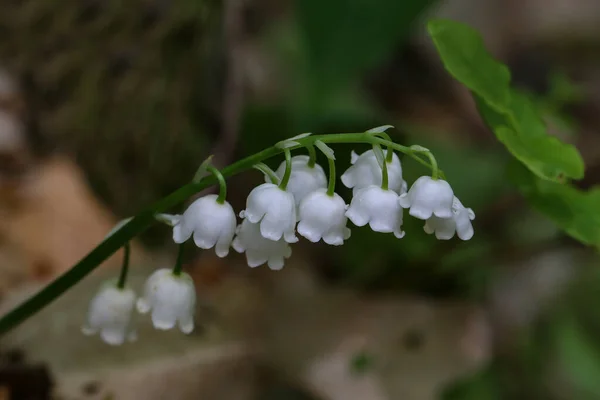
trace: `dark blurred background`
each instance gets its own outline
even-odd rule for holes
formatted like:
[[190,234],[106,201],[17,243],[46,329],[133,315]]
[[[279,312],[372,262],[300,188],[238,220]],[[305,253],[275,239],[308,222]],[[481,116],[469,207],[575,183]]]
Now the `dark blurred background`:
[[[586,178],[576,184],[585,189],[597,183],[600,168],[600,3],[596,0],[220,0],[4,0],[0,5],[0,300],[3,310],[60,274],[91,250],[119,219],[130,216],[189,181],[200,163],[211,153],[220,167],[298,133],[360,132],[385,123],[396,126],[389,132],[397,143],[422,145],[432,149],[458,197],[477,214],[474,239],[441,241],[425,234],[419,221],[405,217],[406,238],[400,239],[354,227],[351,239],[340,249],[300,242],[282,273],[249,269],[237,254],[221,261],[189,247],[186,269],[195,278],[202,306],[198,311],[199,332],[189,339],[149,333],[138,342],[115,350],[78,334],[85,307],[98,280],[114,274],[121,258],[112,258],[94,280],[0,341],[0,398],[15,399],[158,399],[371,400],[600,399],[600,275],[597,255],[566,236],[552,222],[533,211],[506,178],[510,156],[480,120],[468,92],[446,73],[424,29],[427,18],[442,17],[463,21],[480,31],[491,53],[511,68],[514,84],[534,96],[551,134],[577,145],[586,160]],[[134,263],[141,276],[175,258],[168,228],[157,224],[135,242]],[[240,211],[251,188],[263,180],[255,170],[229,181],[230,202]],[[335,146],[339,171],[348,166],[351,150],[363,151],[364,146]],[[408,184],[427,171],[407,158],[402,162]],[[350,192],[339,183],[339,193],[350,200]],[[281,160],[267,162],[274,169]]]

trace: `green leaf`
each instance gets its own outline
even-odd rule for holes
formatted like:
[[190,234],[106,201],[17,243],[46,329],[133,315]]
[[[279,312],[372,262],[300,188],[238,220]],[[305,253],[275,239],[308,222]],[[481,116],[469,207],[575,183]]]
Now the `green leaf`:
[[336,159],[335,156],[333,149],[320,140],[318,140],[314,142],[315,146],[329,159],[334,160]]
[[579,241],[588,245],[595,246],[600,246],[600,188],[595,188],[585,191],[568,184],[562,184],[541,179],[531,173],[516,163],[510,171],[510,177],[529,202],[533,208],[547,216],[569,235]]
[[299,140],[308,137],[312,135],[312,132],[305,132],[307,133],[303,133],[290,138],[288,139],[291,140]]
[[547,134],[546,127],[531,99],[522,93],[510,88],[510,73],[507,67],[493,58],[487,51],[479,33],[472,28],[458,22],[443,20],[433,20],[428,25],[429,32],[447,70],[458,80],[472,91],[481,116],[510,153],[541,179],[562,182],[565,178],[582,179],[584,174],[584,164],[581,156],[575,147]]
[[299,146],[302,145],[298,142],[293,140],[287,139],[289,140],[284,140],[277,143],[276,143],[275,147],[276,147],[279,149],[286,149]]
[[382,133],[389,129],[394,128],[394,126],[390,125],[382,125],[384,126],[380,126],[373,128],[372,128],[366,131],[366,133],[371,133],[373,134]]
[[488,52],[482,39],[478,32],[472,28],[462,23],[446,20],[431,20],[428,25],[428,30],[447,70],[458,80],[478,95],[483,98],[495,109],[502,109],[508,106],[510,99],[510,71],[506,66],[494,60]]
[[555,137],[547,135],[545,127],[530,99],[516,91],[512,91],[511,109],[515,112],[508,115],[497,112],[480,97],[475,95],[476,101],[480,114],[496,135],[499,141],[503,143],[512,155],[529,168],[533,173],[542,178],[560,181],[562,177],[566,176],[578,179],[583,178],[583,162],[578,151],[574,146],[563,143]]

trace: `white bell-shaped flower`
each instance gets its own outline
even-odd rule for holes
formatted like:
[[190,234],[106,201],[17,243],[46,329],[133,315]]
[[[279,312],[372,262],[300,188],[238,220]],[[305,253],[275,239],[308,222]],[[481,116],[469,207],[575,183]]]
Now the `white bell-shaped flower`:
[[99,332],[101,339],[111,345],[120,345],[124,343],[126,339],[131,340],[135,340],[135,334],[131,329],[132,312],[134,308],[136,295],[132,289],[126,287],[122,289],[118,288],[115,282],[110,282],[102,286],[90,304],[86,323],[82,328],[82,332],[87,335],[93,335]]
[[351,233],[349,228],[347,228],[347,218],[345,214],[347,206],[343,198],[335,193],[330,197],[327,193],[327,189],[319,189],[306,196],[300,205],[299,210],[299,223],[297,227],[298,233],[310,241],[315,243],[322,239],[326,243],[332,245],[341,245],[349,238]]
[[248,265],[253,268],[266,263],[271,270],[279,270],[283,268],[286,258],[291,257],[291,247],[283,238],[277,241],[270,240],[262,237],[259,224],[251,223],[248,219],[244,219],[237,229],[236,236],[233,241],[232,246],[237,252],[241,253],[245,252]]
[[424,220],[428,219],[433,215],[439,218],[451,218],[453,214],[452,207],[454,196],[452,189],[446,180],[439,179],[435,180],[428,176],[422,176],[416,180],[407,193],[400,195],[399,200],[399,204],[404,208],[409,208],[409,214],[414,217]]
[[[351,166],[342,174],[341,179],[342,183],[347,187],[353,189],[353,196],[359,190],[368,186],[373,185],[381,186],[382,182],[382,169],[373,150],[369,150],[359,155],[352,150],[351,157]],[[399,194],[406,192],[407,186],[402,176],[402,167],[398,156],[394,153],[391,162],[386,162],[388,174],[388,189],[392,190]],[[387,149],[383,154],[387,154]]]
[[[314,167],[308,166],[309,156],[305,155],[299,155],[291,158],[292,164],[292,168],[288,184],[286,190],[294,195],[295,202],[297,207],[306,195],[318,189],[327,187],[327,177],[322,167],[316,163]],[[286,165],[284,160],[275,172],[280,179],[284,176]],[[268,177],[265,177],[265,181],[269,183]]]
[[391,190],[385,190],[377,185],[371,185],[358,191],[353,197],[350,205],[345,215],[356,225],[360,227],[368,223],[373,231],[384,233],[393,233],[397,238],[401,238],[406,234],[401,228],[403,220],[403,211],[398,202],[398,194]]
[[173,328],[177,322],[182,333],[188,334],[192,332],[194,328],[194,315],[196,304],[196,294],[192,278],[187,274],[183,272],[176,276],[171,269],[164,268],[156,271],[149,277],[145,285],[143,297],[139,298],[137,302],[137,309],[140,313],[145,314],[151,311],[151,316],[154,327],[160,330],[168,330]]
[[472,238],[474,234],[474,230],[471,221],[475,219],[475,214],[472,209],[464,207],[458,198],[454,197],[452,210],[453,212],[453,217],[444,219],[434,216],[425,221],[424,231],[429,234],[435,233],[436,238],[440,240],[450,240],[456,233],[459,238],[463,240],[468,240]]
[[215,247],[216,254],[220,257],[224,257],[228,255],[230,246],[234,235],[237,222],[235,213],[231,205],[227,201],[220,205],[217,201],[218,195],[213,194],[201,197],[191,204],[182,215],[177,218],[176,223],[173,227],[173,239],[175,243],[182,243],[186,241],[193,235],[193,239],[197,247],[204,249],[208,249]]
[[266,183],[260,185],[252,190],[248,197],[245,210],[240,213],[240,217],[246,219],[250,222],[259,224],[260,228],[260,234],[265,238],[274,241],[278,241],[283,237],[286,242],[291,243],[296,243],[298,239],[295,234],[296,216],[296,207],[294,197],[290,192],[280,189],[276,184]]

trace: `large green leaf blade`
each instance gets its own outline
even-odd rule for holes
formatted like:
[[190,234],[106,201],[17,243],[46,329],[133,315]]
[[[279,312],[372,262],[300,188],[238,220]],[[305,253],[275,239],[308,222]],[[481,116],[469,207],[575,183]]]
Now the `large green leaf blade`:
[[[538,177],[555,181],[562,181],[564,177],[579,179],[583,178],[584,170],[584,163],[578,150],[572,145],[564,143],[552,136],[547,135],[545,126],[538,116],[530,101],[526,98],[517,93],[513,93],[513,97],[517,99],[511,102],[511,107],[518,111],[518,116],[514,118],[508,115],[497,112],[482,99],[478,96],[475,97],[479,112],[498,139],[512,155],[530,169]],[[528,134],[522,134],[518,132],[528,132]]]
[[562,184],[538,178],[516,162],[510,170],[510,178],[534,209],[548,217],[570,236],[583,243],[591,246],[600,247],[600,188],[593,188],[587,191],[579,189],[569,184]]
[[488,52],[482,39],[478,32],[467,25],[458,22],[447,20],[433,20],[428,23],[428,31],[448,72],[472,91],[487,101],[494,109],[501,110],[509,106],[510,99],[510,73],[507,67],[493,59]]
[[582,179],[584,174],[584,164],[581,156],[575,147],[547,134],[546,127],[531,99],[510,87],[510,73],[507,67],[493,58],[486,49],[482,39],[477,31],[470,27],[461,23],[447,20],[432,20],[428,25],[429,32],[446,68],[452,76],[469,88],[474,96],[481,116],[510,153],[538,177],[547,180],[561,182],[566,178],[573,179]]

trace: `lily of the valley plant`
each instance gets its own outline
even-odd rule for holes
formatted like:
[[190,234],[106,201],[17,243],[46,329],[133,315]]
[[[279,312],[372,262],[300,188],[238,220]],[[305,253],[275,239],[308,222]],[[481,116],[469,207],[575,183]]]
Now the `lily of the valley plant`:
[[[220,170],[211,165],[209,157],[200,167],[191,183],[160,202],[153,210],[155,221],[165,222],[172,227],[173,240],[181,247],[174,267],[159,269],[150,275],[139,299],[126,282],[129,262],[129,240],[124,241],[125,255],[119,280],[105,283],[91,302],[87,322],[82,330],[87,334],[98,333],[105,342],[116,346],[136,337],[132,319],[134,309],[143,314],[149,314],[155,329],[166,330],[178,326],[183,333],[189,334],[194,329],[195,291],[191,277],[182,271],[182,251],[184,243],[190,239],[200,249],[213,249],[218,257],[226,257],[232,247],[237,253],[244,253],[249,267],[256,267],[265,264],[272,270],[282,269],[294,246],[301,239],[341,247],[351,236],[350,222],[357,227],[369,226],[375,232],[390,233],[400,240],[407,234],[402,228],[405,209],[409,216],[423,221],[425,232],[441,240],[448,240],[455,236],[468,241],[474,233],[471,221],[475,218],[474,212],[459,201],[430,151],[418,145],[408,147],[393,142],[385,132],[390,125],[359,133],[319,135],[304,134],[291,138]],[[252,168],[259,170],[265,177],[265,183],[258,185],[248,195],[245,209],[237,213],[227,201],[226,178]],[[367,143],[373,148],[359,155],[352,151],[350,165],[341,176],[341,182],[353,192],[349,202],[336,193],[336,165],[334,152],[326,143]],[[396,152],[401,152],[429,168],[432,174],[420,177],[409,187],[403,178],[401,161]],[[171,208],[214,183],[219,184],[219,194],[199,197],[181,214],[164,214]],[[39,298],[34,298],[8,316],[20,322],[24,312],[41,308]],[[262,162],[283,153],[286,159],[274,171]],[[136,222],[137,217],[123,223],[112,231],[104,242]],[[316,161],[316,148],[328,159],[327,172]],[[51,285],[37,296],[61,295]],[[0,322],[0,332],[4,329],[5,316]],[[301,153],[292,155],[298,149]]]

